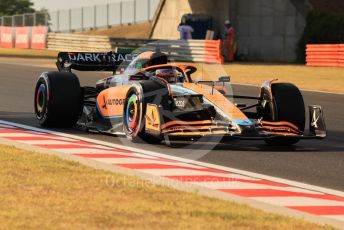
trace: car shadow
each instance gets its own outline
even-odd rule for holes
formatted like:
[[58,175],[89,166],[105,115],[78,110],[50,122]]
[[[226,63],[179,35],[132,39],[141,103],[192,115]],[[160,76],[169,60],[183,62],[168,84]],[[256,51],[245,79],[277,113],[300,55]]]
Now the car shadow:
[[216,150],[250,151],[278,152],[340,152],[344,152],[344,142],[341,140],[344,140],[344,132],[338,131],[328,130],[328,137],[323,140],[318,140],[314,139],[310,140],[301,140],[297,144],[290,146],[273,146],[266,144],[263,140],[259,141],[240,140],[230,141],[226,143],[192,143],[178,142],[174,143],[172,147],[177,148],[189,149]]

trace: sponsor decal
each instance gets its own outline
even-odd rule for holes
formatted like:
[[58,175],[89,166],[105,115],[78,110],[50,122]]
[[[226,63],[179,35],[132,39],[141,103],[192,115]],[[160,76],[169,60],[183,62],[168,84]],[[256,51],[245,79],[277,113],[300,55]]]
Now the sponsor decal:
[[103,104],[102,108],[106,110],[108,109],[108,106],[114,106],[123,105],[125,103],[125,99],[105,99],[105,96],[103,96],[103,100],[104,104]]
[[70,61],[81,62],[96,62],[100,63],[109,62],[124,62],[122,61],[130,62],[136,58],[137,56],[137,54],[111,54],[93,53],[68,53],[68,57]]
[[35,34],[33,35],[32,36],[32,42],[35,43],[45,43],[46,35],[44,34]]
[[124,99],[108,99],[107,101],[107,105],[111,106],[122,105],[124,104]]
[[185,100],[183,99],[174,98],[175,105],[179,108],[181,108],[181,109],[185,107]]
[[1,36],[0,40],[0,44],[1,48],[13,48],[13,40],[15,37],[14,28],[10,27],[0,26],[0,36]]
[[320,117],[320,113],[319,115],[316,111],[318,110],[314,110],[313,113],[311,124],[312,127],[317,128],[318,128],[318,121]]
[[31,48],[36,49],[45,49],[46,47],[46,43],[48,28],[44,26],[35,26],[37,27],[32,27],[31,31]]
[[17,35],[16,39],[16,43],[27,43],[28,39],[28,35],[24,34],[19,34],[21,35]]
[[1,41],[4,42],[8,42],[8,43],[12,42],[12,34],[6,33],[7,34],[4,33],[2,34],[1,35]]
[[29,48],[29,33],[30,35],[29,27],[17,27],[15,30],[15,46],[16,48],[20,48],[24,49]]

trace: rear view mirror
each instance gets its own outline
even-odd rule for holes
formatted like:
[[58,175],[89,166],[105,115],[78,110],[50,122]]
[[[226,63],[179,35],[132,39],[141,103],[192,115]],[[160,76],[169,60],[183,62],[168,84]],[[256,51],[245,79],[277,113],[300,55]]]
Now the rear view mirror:
[[141,73],[137,73],[139,74],[134,74],[129,76],[129,80],[131,81],[135,81],[148,80],[149,78],[143,74]]
[[218,81],[221,82],[230,82],[230,76],[223,76],[219,77]]

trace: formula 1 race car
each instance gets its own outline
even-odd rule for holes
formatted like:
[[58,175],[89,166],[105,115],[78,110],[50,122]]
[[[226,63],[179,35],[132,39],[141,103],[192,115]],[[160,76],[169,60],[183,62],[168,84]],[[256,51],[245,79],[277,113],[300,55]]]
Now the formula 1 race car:
[[[229,76],[222,76],[216,81],[194,81],[191,76],[198,70],[194,65],[169,63],[167,55],[157,52],[147,51],[137,55],[114,53],[59,53],[57,62],[58,72],[43,72],[38,80],[35,90],[34,107],[36,116],[41,126],[48,127],[78,127],[89,131],[114,134],[124,134],[129,140],[136,141],[143,140],[150,143],[158,143],[164,140],[195,140],[206,137],[221,137],[221,141],[232,139],[263,140],[270,145],[291,145],[296,143],[301,139],[322,139],[326,137],[326,130],[321,106],[314,105],[309,106],[310,121],[309,126],[309,131],[305,134],[305,107],[302,95],[297,87],[289,83],[281,83],[275,80],[270,80],[263,83],[259,96],[248,96],[230,95],[228,89],[231,85]],[[108,78],[98,81],[95,87],[81,87],[78,78],[71,70],[88,71],[117,71],[124,62],[126,67],[123,71]],[[233,99],[242,99],[255,101],[250,105],[233,103]]]

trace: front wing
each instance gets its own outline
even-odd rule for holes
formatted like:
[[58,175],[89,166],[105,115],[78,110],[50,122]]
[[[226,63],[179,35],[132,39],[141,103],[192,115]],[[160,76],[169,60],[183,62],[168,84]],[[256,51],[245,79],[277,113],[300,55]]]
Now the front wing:
[[309,114],[310,120],[308,133],[303,132],[296,126],[290,122],[282,121],[277,122],[260,120],[254,121],[253,125],[245,126],[240,126],[231,122],[224,122],[212,120],[200,120],[188,121],[174,120],[164,123],[160,122],[163,120],[161,114],[157,105],[148,105],[147,107],[145,131],[154,136],[167,136],[172,139],[179,139],[198,138],[208,136],[220,136],[239,139],[254,140],[261,140],[279,137],[289,138],[310,139],[324,139],[327,135],[325,123],[321,106],[309,106]]

